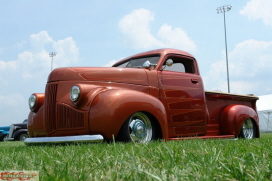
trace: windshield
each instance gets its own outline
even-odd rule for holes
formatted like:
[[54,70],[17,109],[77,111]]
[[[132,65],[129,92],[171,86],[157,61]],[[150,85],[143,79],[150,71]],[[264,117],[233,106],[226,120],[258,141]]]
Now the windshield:
[[115,67],[119,67],[134,68],[142,68],[142,66],[144,63],[144,62],[148,61],[152,64],[156,64],[156,66],[160,57],[159,55],[153,55],[155,56],[143,57],[132,59],[127,60],[127,61],[120,64],[113,66]]

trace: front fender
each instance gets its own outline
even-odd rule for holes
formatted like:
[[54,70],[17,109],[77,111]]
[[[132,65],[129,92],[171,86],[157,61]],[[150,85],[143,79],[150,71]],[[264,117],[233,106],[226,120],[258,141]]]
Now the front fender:
[[242,105],[229,105],[223,110],[220,116],[220,125],[221,133],[225,135],[235,135],[235,137],[239,137],[238,136],[242,127],[243,122],[247,119],[249,118],[253,120],[255,123],[257,129],[257,133],[256,137],[258,137],[260,136],[259,129],[258,116],[255,110],[250,107]]
[[16,131],[15,131],[13,135],[14,140],[19,134],[23,132],[28,133],[28,130],[26,129],[20,129]]
[[9,132],[10,131],[0,130],[0,133],[4,134],[8,134]]
[[109,90],[102,92],[96,96],[92,103],[90,107],[89,116],[89,125],[91,133],[97,134],[101,134],[107,139],[112,139],[112,136],[116,136],[124,122],[134,113],[139,111],[151,113],[155,117],[158,122],[160,126],[163,139],[168,139],[168,127],[165,108],[164,107],[160,100],[148,94],[142,92],[131,90]]
[[9,134],[9,131],[3,131],[2,133],[5,135]]
[[31,111],[30,112],[28,116],[28,121],[27,125],[28,131],[30,137],[39,137],[44,136],[46,135],[46,131],[45,129],[43,119],[44,121],[44,106],[42,106],[37,113],[35,113]]

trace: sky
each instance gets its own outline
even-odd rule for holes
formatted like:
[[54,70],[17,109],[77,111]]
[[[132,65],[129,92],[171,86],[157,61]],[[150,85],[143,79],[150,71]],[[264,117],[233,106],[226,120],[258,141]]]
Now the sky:
[[272,12],[272,0],[182,0],[177,1],[169,0],[132,0],[128,1],[122,0],[83,0],[79,1],[71,0],[46,1],[26,0],[0,1],[0,126],[4,126],[20,122],[27,118],[29,113],[28,98],[33,93],[44,93],[47,78],[51,70],[51,63],[50,52],[57,52],[53,62],[53,68],[72,66],[87,66],[94,67],[109,66],[121,59],[142,52],[162,48],[173,48],[187,51],[197,59],[201,75],[204,81],[205,90],[227,92],[227,78],[224,21],[223,13],[217,14],[216,9],[224,5],[232,5],[232,9],[225,13],[230,87],[230,92],[237,94],[253,94],[257,96],[272,94]]

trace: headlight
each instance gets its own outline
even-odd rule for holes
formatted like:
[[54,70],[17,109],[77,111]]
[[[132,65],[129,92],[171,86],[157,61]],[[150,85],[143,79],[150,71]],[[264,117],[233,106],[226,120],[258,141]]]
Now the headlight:
[[29,102],[29,108],[32,109],[35,107],[37,98],[36,97],[36,96],[32,94],[29,98],[28,104]]
[[74,102],[75,102],[79,99],[80,93],[80,88],[77,86],[73,86],[70,91],[70,99]]

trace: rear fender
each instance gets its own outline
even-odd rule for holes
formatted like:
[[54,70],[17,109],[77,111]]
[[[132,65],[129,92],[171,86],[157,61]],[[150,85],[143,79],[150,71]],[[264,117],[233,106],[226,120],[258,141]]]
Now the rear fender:
[[165,108],[164,107],[160,100],[148,94],[142,92],[131,90],[111,90],[105,91],[96,96],[92,103],[90,107],[89,115],[89,119],[90,123],[89,125],[91,133],[96,134],[101,134],[107,139],[111,139],[114,134],[115,138],[123,124],[133,113],[141,111],[143,112],[147,112],[153,116],[157,121],[161,129],[162,137],[164,139],[168,139],[168,127]]
[[257,129],[257,133],[256,137],[260,137],[259,128],[258,116],[255,110],[250,107],[242,105],[228,105],[223,111],[220,116],[220,125],[221,133],[224,135],[235,135],[235,137],[239,137],[238,136],[242,127],[243,122],[247,119],[249,118],[253,120],[255,123]]

